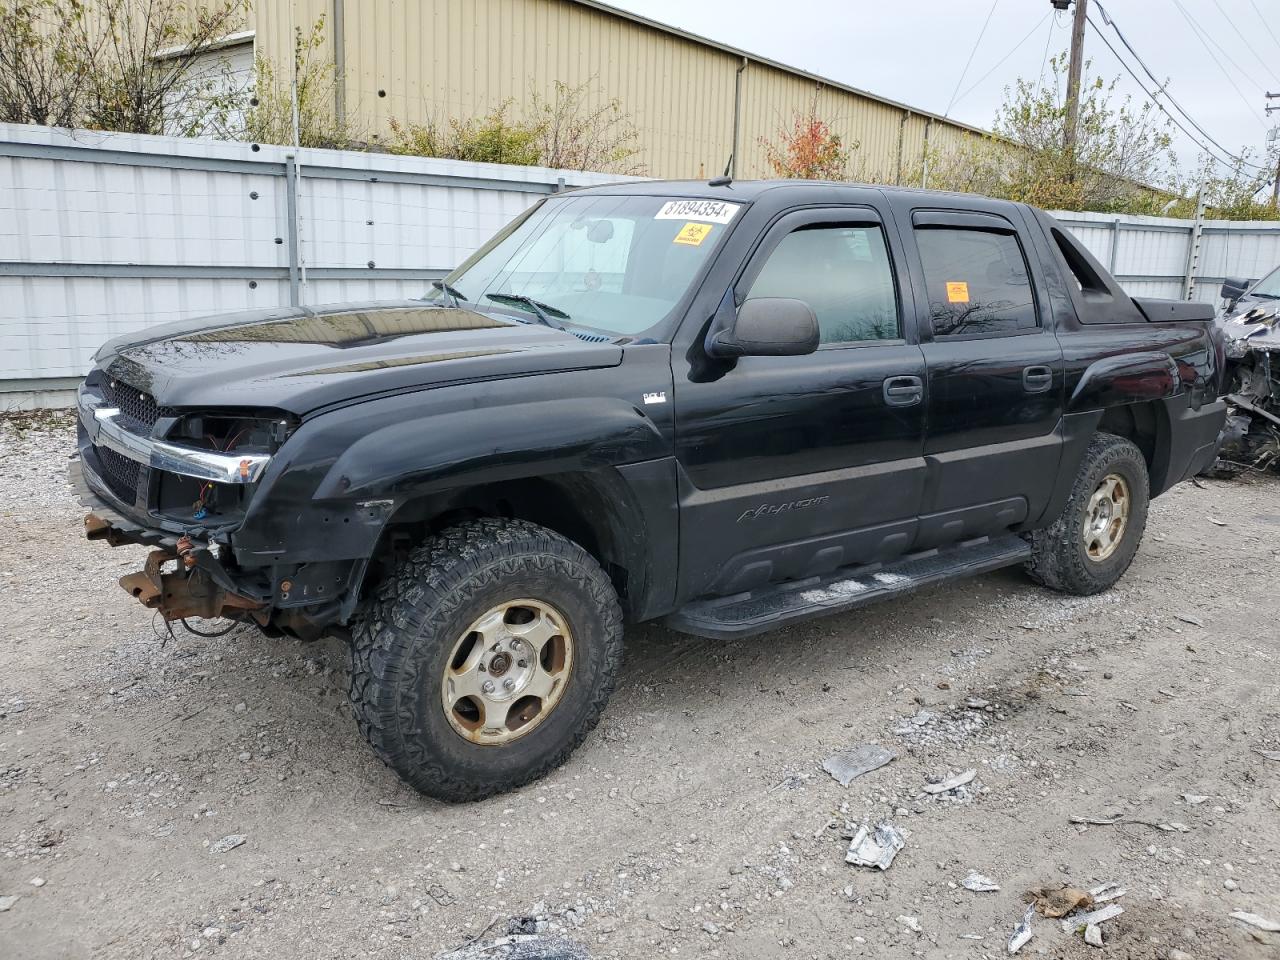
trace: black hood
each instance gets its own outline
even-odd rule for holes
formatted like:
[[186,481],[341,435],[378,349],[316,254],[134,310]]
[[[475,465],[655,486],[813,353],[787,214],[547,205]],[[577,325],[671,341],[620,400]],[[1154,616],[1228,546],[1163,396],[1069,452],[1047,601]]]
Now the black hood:
[[277,409],[301,415],[328,404],[392,391],[564,370],[617,366],[622,348],[607,342],[587,342],[571,333],[474,310],[431,305],[418,301],[386,301],[318,308],[257,311],[194,319],[151,328],[107,343],[96,358],[107,374],[153,395],[160,406],[180,408],[244,407]]

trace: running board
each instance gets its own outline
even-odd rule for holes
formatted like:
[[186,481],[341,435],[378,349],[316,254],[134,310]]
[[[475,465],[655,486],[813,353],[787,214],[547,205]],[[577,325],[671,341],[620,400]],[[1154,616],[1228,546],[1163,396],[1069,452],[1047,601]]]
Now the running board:
[[911,554],[891,563],[843,568],[819,577],[773,585],[727,597],[693,601],[664,619],[667,627],[680,632],[713,639],[746,637],[799,621],[842,612],[935,583],[970,576],[1021,563],[1030,557],[1031,546],[1022,538],[1012,534],[974,539],[953,546]]

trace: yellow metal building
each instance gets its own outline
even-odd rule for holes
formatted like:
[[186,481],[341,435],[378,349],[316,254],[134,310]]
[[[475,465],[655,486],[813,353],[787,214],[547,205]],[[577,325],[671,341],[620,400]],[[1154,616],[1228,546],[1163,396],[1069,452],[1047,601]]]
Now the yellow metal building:
[[241,42],[280,66],[292,62],[295,29],[307,30],[323,16],[326,52],[332,59],[337,80],[336,106],[364,130],[385,132],[390,119],[409,123],[481,116],[509,100],[526,104],[534,90],[547,97],[557,80],[574,87],[587,82],[603,99],[616,98],[638,128],[639,163],[649,175],[671,178],[711,176],[723,172],[736,153],[733,171],[739,178],[768,175],[761,139],[771,140],[817,97],[817,112],[848,145],[857,142],[857,172],[890,182],[920,182],[927,144],[944,153],[978,129],[590,0],[254,0]]

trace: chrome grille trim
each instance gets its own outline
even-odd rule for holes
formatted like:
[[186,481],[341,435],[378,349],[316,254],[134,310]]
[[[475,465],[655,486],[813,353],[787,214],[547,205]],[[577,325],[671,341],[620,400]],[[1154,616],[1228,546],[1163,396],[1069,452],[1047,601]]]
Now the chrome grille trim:
[[129,459],[158,470],[202,480],[230,484],[244,484],[256,482],[271,460],[271,455],[220,453],[153,439],[143,429],[143,425],[123,414],[119,408],[107,405],[104,399],[87,391],[82,386],[78,395],[78,414],[92,444],[112,450]]

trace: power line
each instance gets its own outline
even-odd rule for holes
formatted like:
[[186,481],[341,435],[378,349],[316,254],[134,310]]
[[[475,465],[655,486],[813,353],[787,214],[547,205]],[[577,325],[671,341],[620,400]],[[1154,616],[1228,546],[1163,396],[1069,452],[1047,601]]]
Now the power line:
[[1213,0],[1214,5],[1219,11],[1224,19],[1248,50],[1263,68],[1274,79],[1280,82],[1280,78],[1276,74],[1271,65],[1262,58],[1249,42],[1247,38],[1240,30],[1218,0]]
[[1253,0],[1249,0],[1250,4],[1270,36],[1275,43],[1280,47],[1280,40],[1272,30],[1266,18],[1259,9]]
[[1220,164],[1230,169],[1235,169],[1235,164],[1223,159],[1207,147],[1190,132],[1177,117],[1172,114],[1146,87],[1138,76],[1129,65],[1119,54],[1095,23],[1089,17],[1089,24],[1097,35],[1150,101],[1167,117],[1204,153]]
[[1057,15],[1058,11],[1055,9],[1051,11],[1052,19],[1046,40],[1044,50],[1042,57],[1042,63],[1038,77],[1037,84],[1037,89],[1043,88],[1043,84],[1045,69],[1047,64],[1048,54],[1054,32],[1058,25]]
[[966,62],[947,107],[943,112],[944,117],[948,115],[975,55],[993,15],[999,0],[993,0],[990,10]]
[[[1265,129],[1266,125],[1262,118],[1251,105],[1251,101],[1244,94],[1223,65],[1222,60],[1231,61],[1230,56],[1199,25],[1183,6],[1180,0],[1172,0],[1175,6],[1186,20],[1197,38],[1205,48],[1211,60],[1223,74],[1249,110],[1259,121]],[[1223,60],[1218,59],[1213,50],[1208,46],[1211,42],[1217,49]]]
[[1121,30],[1118,24],[1101,4],[1095,0],[1096,5],[1101,13],[1105,23],[1112,28],[1123,45],[1143,69],[1157,89],[1152,99],[1162,94],[1204,138],[1229,159],[1237,163],[1254,167],[1259,170],[1264,169],[1234,154],[1215,140],[1168,91],[1169,80],[1161,81],[1137,52]]
[[978,87],[987,79],[1015,53],[1020,49],[1052,14],[1052,10],[1034,25],[1031,30],[990,69],[978,80],[952,101],[953,105],[960,102],[970,93]]

